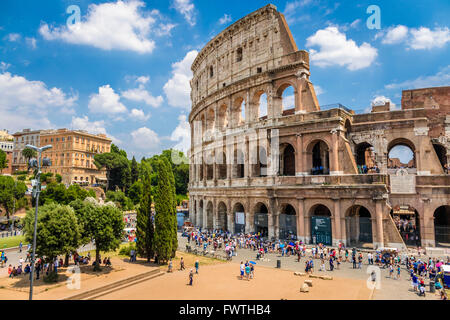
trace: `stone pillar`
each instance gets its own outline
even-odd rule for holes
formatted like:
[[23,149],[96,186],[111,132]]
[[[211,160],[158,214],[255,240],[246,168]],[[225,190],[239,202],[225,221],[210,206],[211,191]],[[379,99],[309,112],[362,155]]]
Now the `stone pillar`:
[[305,167],[307,165],[304,163],[303,152],[304,154],[303,145],[303,135],[301,134],[297,134],[296,137],[296,176],[303,176],[308,174],[308,173]]
[[374,242],[375,247],[384,247],[383,225],[383,217],[382,204],[381,200],[374,200],[376,201],[375,206],[376,204],[376,214],[377,234],[377,241],[376,243]]
[[249,143],[248,139],[245,139],[245,148],[244,153],[245,151],[244,158],[244,174],[245,178],[249,178],[251,176],[250,169],[251,171],[250,156],[249,147]]
[[330,175],[339,175],[343,173],[340,171],[339,162],[339,155],[338,157],[339,151],[339,134],[340,134],[339,130],[335,129],[331,130],[332,136],[331,156],[330,171]]
[[347,234],[346,225],[346,221],[345,212],[344,215],[341,215],[340,224],[341,222],[341,237],[342,241],[346,247],[347,245]]
[[269,212],[268,215],[268,237],[271,238],[275,236],[274,225],[274,221],[273,214]]
[[430,199],[422,199],[423,203],[423,212],[420,216],[420,224],[421,222],[420,231],[420,238],[421,236],[422,247],[435,247],[436,245],[435,239],[434,216],[434,212],[432,212],[431,207]]
[[332,234],[333,238],[333,245],[338,245],[339,241],[342,241],[341,228],[341,219],[340,204],[340,200],[339,198],[335,198],[333,199],[334,205],[334,216],[335,232]]
[[214,197],[213,204],[213,210],[212,215],[213,213],[213,229],[217,229],[218,221],[218,211],[216,207],[216,200]]
[[297,227],[297,239],[302,241],[305,242],[305,222],[304,203],[304,198],[298,198],[298,205],[296,217]]
[[228,231],[230,231],[232,233],[234,233],[234,216],[233,209],[231,206],[231,200],[228,200],[227,207],[227,220],[228,218],[227,225]]

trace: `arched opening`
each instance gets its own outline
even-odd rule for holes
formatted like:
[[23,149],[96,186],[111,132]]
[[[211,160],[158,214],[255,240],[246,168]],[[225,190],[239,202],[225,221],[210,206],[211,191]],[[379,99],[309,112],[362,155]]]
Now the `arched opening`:
[[443,247],[450,247],[450,205],[444,205],[446,206],[441,206],[436,209],[434,213],[434,218],[435,240],[435,245]]
[[203,141],[206,137],[206,130],[207,132],[206,123],[206,118],[204,114],[202,114],[200,118],[201,124],[201,128],[202,132],[201,130],[202,139]]
[[261,203],[258,203],[255,207],[254,214],[254,218],[255,232],[260,234],[263,238],[268,236],[268,210],[265,204]]
[[284,239],[295,240],[297,239],[297,227],[296,212],[293,206],[289,204],[285,204],[287,205],[282,206],[281,212],[279,216],[279,235],[280,239]]
[[226,156],[224,152],[219,152],[217,155],[216,161],[217,169],[217,177],[222,180],[227,178],[227,169]]
[[267,176],[267,170],[268,158],[266,148],[259,146],[258,149],[259,150],[258,155],[258,173],[257,175],[261,177]]
[[234,232],[237,234],[238,233],[244,233],[245,231],[245,211],[243,205],[240,203],[236,203],[234,206],[233,211],[233,215],[235,228]]
[[211,152],[207,154],[206,161],[206,179],[208,180],[212,180],[214,177],[214,164],[213,166],[214,160],[214,156],[212,152]]
[[321,204],[317,204],[311,208],[310,212],[311,222],[311,241],[313,244],[317,244],[321,243],[327,245],[332,245],[332,238],[331,215],[331,211],[326,206]]
[[218,127],[218,129],[223,130],[224,130],[227,128],[228,124],[228,113],[227,106],[223,104],[219,108]]
[[388,173],[391,174],[395,173],[398,169],[402,168],[406,169],[410,173],[416,173],[416,168],[415,149],[413,144],[409,141],[405,139],[396,139],[389,144],[388,151],[388,164],[387,162]]
[[282,101],[282,107],[283,115],[291,114],[294,112],[295,108],[295,91],[293,87],[289,85],[283,90],[283,91],[281,95]]
[[199,180],[202,181],[204,180],[204,163],[202,162],[199,166],[198,164],[199,168]]
[[286,176],[295,176],[295,151],[291,144],[285,144],[280,147],[283,148],[280,153],[281,154],[280,169],[281,175]]
[[311,175],[327,175],[330,173],[329,166],[329,150],[327,145],[324,141],[320,140],[315,143],[312,149],[312,164]]
[[243,50],[240,46],[238,49],[237,47],[236,54],[236,62],[238,62],[242,61],[243,57]]
[[404,242],[408,246],[420,246],[421,242],[420,237],[420,220],[418,212],[412,207],[408,205],[403,205],[399,206],[395,206],[390,213],[395,223]]
[[213,229],[214,225],[213,227],[214,215],[213,204],[210,200],[207,205],[207,209],[206,212],[207,216],[206,227],[208,229]]
[[204,210],[203,200],[200,200],[199,206],[198,219],[197,217],[198,225],[199,227],[203,227],[203,208]]
[[225,203],[224,202],[220,202],[218,206],[218,210],[217,217],[218,217],[217,224],[217,228],[222,230],[223,231],[228,231],[227,210]]
[[366,142],[358,144],[355,148],[356,156],[355,155],[358,173],[362,174],[371,173],[379,173],[379,168],[376,166],[375,159],[374,149],[372,145]]
[[371,215],[369,211],[364,206],[354,205],[347,210],[346,217],[346,226],[347,242],[349,246],[363,246],[364,242],[365,243],[373,244],[372,228]]
[[446,148],[440,144],[434,143],[433,142],[433,146],[440,163],[444,171],[444,173],[448,173],[447,152]]
[[245,121],[245,100],[241,97],[237,97],[234,101],[233,106],[233,110],[232,114],[233,122],[236,126],[242,125]]
[[244,153],[239,149],[235,149],[234,152],[233,170],[232,175],[233,173],[233,178],[243,178],[245,173],[244,170],[244,161],[245,161],[244,157]]
[[213,131],[215,127],[215,113],[213,108],[209,108],[207,111],[207,118],[206,116],[207,124],[207,130],[209,131]]

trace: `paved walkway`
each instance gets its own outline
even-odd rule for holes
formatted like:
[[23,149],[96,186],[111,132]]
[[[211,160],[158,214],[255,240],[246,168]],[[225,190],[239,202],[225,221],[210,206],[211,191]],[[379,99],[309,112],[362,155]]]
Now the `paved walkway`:
[[[425,298],[419,296],[412,291],[411,283],[409,280],[409,274],[403,266],[400,279],[396,280],[389,278],[389,273],[388,269],[380,268],[381,276],[381,288],[374,293],[373,299],[404,300],[433,300],[440,299],[438,295],[429,293],[429,281],[426,279],[427,290],[427,294]],[[306,258],[302,257],[299,264],[296,256],[284,257],[275,253],[267,254],[263,260],[256,261],[256,251],[249,249],[237,249],[237,256],[233,257],[233,261],[238,263],[241,261],[252,260],[263,266],[276,268],[277,260],[281,260],[281,268],[287,270],[304,272],[305,266]],[[361,269],[352,269],[352,263],[342,263],[339,270],[329,271],[329,264],[326,263],[326,272],[319,272],[319,267],[320,259],[314,259],[315,270],[314,274],[323,274],[332,275],[336,277],[360,280],[366,280],[370,277],[370,273],[367,273],[368,264],[367,263],[367,255],[364,253],[364,263]],[[187,237],[179,237],[179,248],[184,250],[187,243]],[[307,258],[311,251],[307,250]]]

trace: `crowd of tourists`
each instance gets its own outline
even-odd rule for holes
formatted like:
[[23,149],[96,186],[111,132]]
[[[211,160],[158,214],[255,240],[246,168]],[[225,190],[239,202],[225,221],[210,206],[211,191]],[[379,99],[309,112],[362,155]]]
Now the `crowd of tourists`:
[[[425,296],[425,278],[435,283],[435,288],[440,291],[443,299],[447,299],[443,284],[443,274],[441,266],[445,264],[450,264],[449,256],[446,261],[440,259],[428,257],[422,258],[420,246],[417,256],[404,254],[400,254],[396,251],[370,251],[364,252],[355,248],[347,248],[341,241],[335,249],[322,244],[308,245],[300,240],[270,240],[257,233],[239,234],[232,234],[228,231],[216,230],[208,230],[199,228],[185,233],[189,247],[195,246],[198,252],[207,252],[224,253],[229,261],[238,255],[238,249],[249,249],[254,251],[256,260],[264,259],[269,254],[275,253],[284,257],[294,256],[298,263],[304,258],[305,272],[312,273],[316,270],[320,272],[327,271],[339,270],[343,263],[351,263],[353,269],[362,269],[362,265],[375,265],[388,271],[388,277],[394,280],[401,280],[402,270],[408,272],[413,289],[417,294]],[[240,278],[248,280],[254,278],[254,263],[240,261]],[[318,265],[315,269],[315,259]]]

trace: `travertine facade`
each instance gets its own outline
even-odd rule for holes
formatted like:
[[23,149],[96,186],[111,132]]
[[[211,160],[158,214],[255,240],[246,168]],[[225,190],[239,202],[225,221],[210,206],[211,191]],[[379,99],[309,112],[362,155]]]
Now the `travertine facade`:
[[[375,246],[404,246],[413,240],[395,225],[402,219],[396,214],[415,220],[408,229],[417,228],[415,245],[430,246],[450,240],[450,178],[445,169],[450,161],[450,87],[403,91],[402,110],[389,112],[389,107],[374,107],[370,114],[357,114],[341,105],[320,108],[313,85],[309,80],[310,70],[308,52],[298,50],[283,15],[272,5],[268,5],[237,21],[214,38],[203,48],[192,65],[193,77],[191,84],[192,109],[189,119],[191,125],[190,176],[190,216],[194,224],[207,228],[219,228],[233,231],[260,232],[271,237],[286,237],[293,234],[303,241],[336,244],[341,241],[349,245],[357,243],[371,243]],[[399,145],[409,148],[413,156],[405,168],[395,167],[396,159],[389,159],[391,150]],[[284,109],[283,92],[289,87],[293,87],[295,108]],[[267,96],[267,114],[262,114],[262,94]]]

